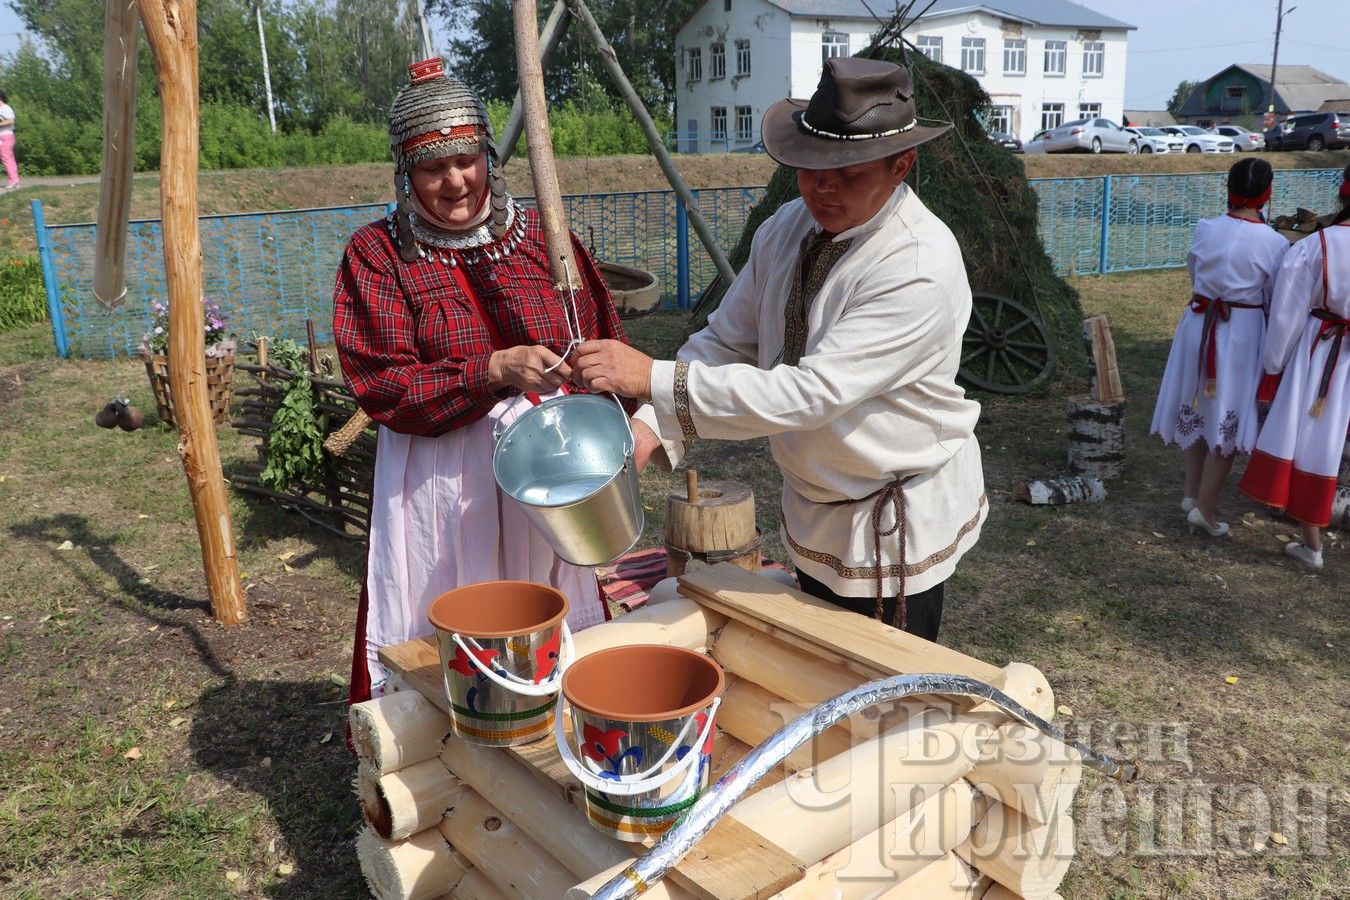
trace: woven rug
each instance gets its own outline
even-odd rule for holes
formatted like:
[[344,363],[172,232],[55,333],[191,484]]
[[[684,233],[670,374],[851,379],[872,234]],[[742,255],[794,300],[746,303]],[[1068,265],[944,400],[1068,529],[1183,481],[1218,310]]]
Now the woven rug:
[[[644,604],[652,587],[666,577],[667,553],[664,546],[652,549],[633,551],[607,565],[596,568],[601,589],[610,603],[629,611]],[[765,559],[762,564],[765,570],[792,571],[777,562]]]

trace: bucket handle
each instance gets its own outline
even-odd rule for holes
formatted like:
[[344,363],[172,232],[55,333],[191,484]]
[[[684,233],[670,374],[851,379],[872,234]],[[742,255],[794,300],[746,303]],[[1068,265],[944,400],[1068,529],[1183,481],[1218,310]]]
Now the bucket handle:
[[541,697],[557,694],[558,688],[556,682],[561,676],[566,667],[570,665],[575,655],[571,632],[565,620],[561,623],[562,635],[562,647],[557,665],[544,682],[537,684],[508,672],[503,676],[484,665],[471,650],[481,651],[482,647],[472,638],[465,639],[457,633],[451,633],[452,640],[464,653],[473,666],[483,675],[502,688],[521,695]]
[[[519,390],[508,406],[493,424],[492,429],[492,435],[494,442],[499,439],[501,434],[505,429],[502,423],[510,412],[523,396],[524,398],[527,392]],[[573,338],[555,363],[543,370],[543,374],[551,373],[559,367],[583,341]]]
[[559,695],[554,727],[559,756],[574,777],[586,787],[601,793],[622,796],[632,796],[660,788],[683,774],[697,761],[701,754],[695,748],[702,748],[714,726],[715,715],[721,701],[720,696],[713,700],[706,720],[689,752],[668,771],[658,775],[650,775],[664,766],[683,743],[696,719],[691,716],[679,735],[659,760],[639,775],[639,781],[624,781],[604,779],[587,770],[575,754],[566,738],[563,727],[563,696]]
[[[619,409],[628,434],[628,442],[623,455],[627,458],[634,455],[636,448],[636,440],[633,430],[631,421],[618,395],[612,392],[607,392],[609,397],[614,400]],[[517,393],[505,410],[492,424],[492,438],[495,443],[509,426],[503,425],[510,412],[524,395],[524,393]],[[563,362],[565,355],[556,363],[544,371],[551,371]]]

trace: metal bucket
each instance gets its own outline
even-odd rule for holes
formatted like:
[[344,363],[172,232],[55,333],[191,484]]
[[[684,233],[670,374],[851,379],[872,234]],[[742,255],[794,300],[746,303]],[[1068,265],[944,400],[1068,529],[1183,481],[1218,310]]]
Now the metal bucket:
[[569,601],[560,591],[545,585],[515,581],[492,581],[454,589],[435,599],[427,614],[436,631],[441,667],[454,733],[467,742],[488,746],[506,746],[529,743],[548,735],[563,669],[572,656],[570,636],[565,621]]
[[576,753],[563,732],[561,715],[554,726],[560,757],[585,788],[587,819],[598,829],[621,840],[637,842],[662,834],[695,802],[710,780],[715,729],[714,718],[726,680],[722,669],[711,657],[678,647],[658,645],[632,645],[600,651],[576,661],[563,676],[562,694],[571,705],[572,739],[577,745]]
[[582,393],[549,399],[522,414],[501,433],[494,450],[493,470],[499,488],[526,513],[561,558],[578,566],[599,566],[618,558],[634,546],[642,533],[644,515],[633,456],[634,442],[628,416],[618,401]]

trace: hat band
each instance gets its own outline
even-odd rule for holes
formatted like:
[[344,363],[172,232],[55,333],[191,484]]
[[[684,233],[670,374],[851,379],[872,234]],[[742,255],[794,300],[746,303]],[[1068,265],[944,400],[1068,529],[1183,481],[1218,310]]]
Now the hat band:
[[911,130],[917,123],[917,119],[902,127],[881,132],[869,134],[848,135],[835,133],[816,128],[808,122],[804,111],[798,118],[798,123],[809,132],[819,137],[836,140],[867,140],[894,136]]

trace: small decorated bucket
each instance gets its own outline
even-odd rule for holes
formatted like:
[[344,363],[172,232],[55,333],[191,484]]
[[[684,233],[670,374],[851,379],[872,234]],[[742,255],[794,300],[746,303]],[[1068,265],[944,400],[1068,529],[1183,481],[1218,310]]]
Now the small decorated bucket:
[[569,606],[566,597],[553,587],[528,582],[494,581],[457,588],[438,597],[430,607],[429,618],[436,631],[441,667],[455,734],[468,742],[488,746],[508,746],[532,742],[547,735],[566,658],[572,655],[570,634],[564,621]]
[[575,752],[563,732],[561,716],[555,725],[560,757],[585,788],[587,815],[595,827],[621,840],[637,842],[663,833],[695,802],[710,780],[715,729],[713,720],[726,682],[722,668],[710,657],[678,647],[655,645],[633,645],[600,651],[576,661],[563,676],[562,691],[571,708]]

